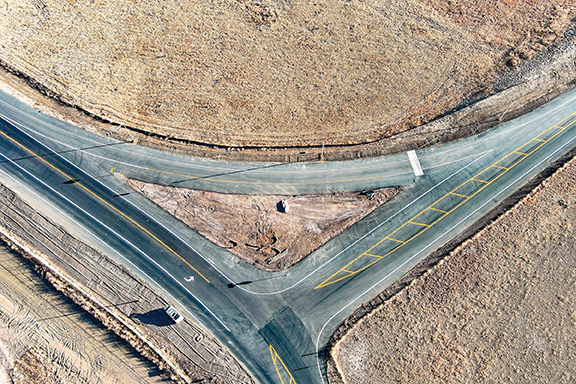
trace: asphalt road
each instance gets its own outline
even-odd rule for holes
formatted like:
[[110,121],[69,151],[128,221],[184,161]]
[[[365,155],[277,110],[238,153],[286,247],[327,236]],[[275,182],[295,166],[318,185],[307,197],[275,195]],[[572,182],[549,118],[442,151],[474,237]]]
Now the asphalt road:
[[[386,157],[345,162],[281,164],[234,163],[192,158],[152,150],[98,136],[39,113],[4,94],[0,94],[0,180],[17,192],[31,204],[86,242],[127,266],[165,291],[168,300],[214,333],[261,383],[324,383],[320,353],[334,329],[362,303],[369,300],[390,285],[433,251],[463,231],[556,159],[576,146],[576,92],[569,92],[542,108],[477,136],[416,152],[425,174],[416,178],[406,153]],[[285,272],[271,273],[259,271],[206,240],[119,181],[118,173],[145,181],[230,193],[304,194],[403,186],[404,192]],[[229,285],[252,280],[250,284]]]

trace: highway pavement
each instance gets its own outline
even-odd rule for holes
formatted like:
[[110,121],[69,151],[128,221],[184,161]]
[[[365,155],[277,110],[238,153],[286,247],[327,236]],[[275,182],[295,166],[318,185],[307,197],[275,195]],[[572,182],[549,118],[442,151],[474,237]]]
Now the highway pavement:
[[[126,266],[165,292],[167,300],[216,335],[260,383],[325,383],[322,361],[323,348],[336,327],[359,306],[389,286],[432,252],[462,232],[559,157],[576,147],[576,92],[572,91],[554,100],[544,107],[473,137],[415,152],[424,174],[417,177],[406,153],[377,158],[340,162],[294,163],[243,163],[194,158],[154,150],[100,136],[42,114],[7,95],[0,93],[0,180],[21,195],[25,200],[78,237]],[[286,271],[271,273],[258,270],[208,241],[122,183],[118,174],[150,182],[228,193],[301,194],[367,190],[390,186],[403,186],[404,192]]]

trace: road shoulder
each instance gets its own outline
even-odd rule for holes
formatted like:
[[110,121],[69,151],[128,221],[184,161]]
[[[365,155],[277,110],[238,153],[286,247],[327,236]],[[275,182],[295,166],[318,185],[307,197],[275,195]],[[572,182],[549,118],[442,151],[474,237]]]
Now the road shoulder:
[[249,383],[254,382],[223,345],[200,325],[188,318],[177,326],[168,323],[160,310],[167,302],[146,283],[134,276],[124,267],[119,265],[75,238],[24,202],[12,191],[0,184],[0,199],[2,206],[0,213],[0,232],[3,240],[44,271],[45,277],[54,287],[97,318],[106,326],[128,342],[143,355],[171,374],[174,380],[185,382],[196,380],[212,380],[229,383]]

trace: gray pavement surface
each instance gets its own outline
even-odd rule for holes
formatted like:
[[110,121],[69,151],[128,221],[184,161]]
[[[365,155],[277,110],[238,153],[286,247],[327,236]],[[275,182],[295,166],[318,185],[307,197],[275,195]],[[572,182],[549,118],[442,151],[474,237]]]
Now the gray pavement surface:
[[[209,329],[244,365],[257,381],[264,383],[323,383],[322,350],[335,328],[361,304],[382,291],[427,256],[480,218],[558,158],[576,146],[576,91],[571,91],[533,112],[474,137],[439,146],[416,151],[424,176],[416,176],[406,153],[391,156],[345,162],[294,163],[236,163],[186,157],[153,150],[99,136],[46,116],[0,92],[0,180],[18,193],[29,203],[85,241],[170,293],[177,307]],[[390,186],[404,186],[404,191],[389,203],[375,211],[287,271],[274,273],[260,271],[206,240],[121,182],[117,174],[150,182],[228,193],[301,194],[365,190]]]

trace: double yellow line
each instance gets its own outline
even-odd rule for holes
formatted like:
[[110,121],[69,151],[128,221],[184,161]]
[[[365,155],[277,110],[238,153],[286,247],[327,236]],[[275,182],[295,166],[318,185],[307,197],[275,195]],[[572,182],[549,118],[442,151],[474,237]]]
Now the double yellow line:
[[167,249],[176,256],[209,284],[209,280],[187,261],[173,249],[155,235],[131,218],[81,183],[76,181],[76,180],[60,169],[52,164],[42,157],[2,131],[0,131],[1,135],[50,167],[68,179],[72,181],[100,201],[105,205],[132,223]]
[[399,249],[423,233],[477,194],[566,129],[576,122],[576,113],[573,113],[500,159],[491,165],[464,182],[423,210],[378,242],[313,289],[317,289],[325,287],[358,274]]
[[[282,360],[272,345],[270,345],[270,351],[273,363],[276,369],[276,371],[280,379],[282,384],[297,384],[295,380],[283,361]],[[282,374],[284,372],[286,376],[287,374],[286,381],[284,380],[285,376]],[[279,366],[278,361],[280,364]]]

